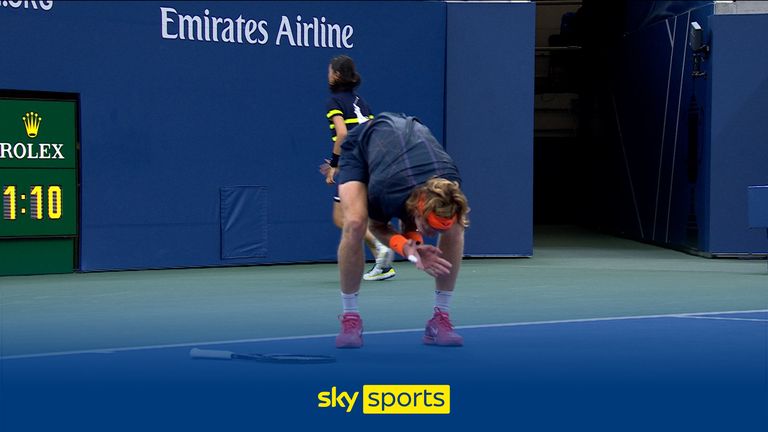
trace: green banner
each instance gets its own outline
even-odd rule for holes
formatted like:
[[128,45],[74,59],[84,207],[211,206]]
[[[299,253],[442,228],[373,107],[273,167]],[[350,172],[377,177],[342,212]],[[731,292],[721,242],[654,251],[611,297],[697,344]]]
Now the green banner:
[[0,168],[77,168],[76,135],[76,103],[72,101],[55,101],[15,99],[0,99]]
[[74,269],[75,238],[29,238],[27,239],[0,239],[0,276],[63,273],[71,273]]

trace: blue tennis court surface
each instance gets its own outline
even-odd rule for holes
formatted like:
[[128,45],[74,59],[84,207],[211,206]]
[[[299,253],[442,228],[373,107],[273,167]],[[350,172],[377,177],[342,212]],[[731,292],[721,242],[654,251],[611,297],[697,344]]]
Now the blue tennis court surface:
[[[426,427],[454,430],[476,427],[509,430],[768,430],[768,310],[739,312],[608,318],[483,326],[460,329],[467,343],[462,349],[422,346],[418,329],[367,334],[363,350],[334,350],[333,337],[323,335],[289,339],[211,343],[5,358],[0,362],[2,381],[2,430],[199,430],[233,428],[252,430],[270,428],[327,430],[336,427],[364,427],[368,430]],[[348,411],[339,407],[319,408],[317,394],[323,390],[360,391],[365,384],[451,384],[451,416],[388,415],[384,416],[364,415],[359,403]],[[191,346],[244,352],[294,352],[336,355],[337,363],[317,365],[285,365],[243,361],[195,360],[188,357]]]

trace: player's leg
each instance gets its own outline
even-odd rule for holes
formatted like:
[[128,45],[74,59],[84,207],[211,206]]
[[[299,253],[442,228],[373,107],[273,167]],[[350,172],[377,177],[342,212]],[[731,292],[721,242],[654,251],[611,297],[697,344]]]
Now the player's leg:
[[367,188],[364,183],[357,181],[351,181],[341,185],[339,189],[344,219],[341,239],[338,254],[341,280],[340,281],[342,291],[348,294],[357,292],[360,286],[362,270],[364,266],[363,241],[367,227],[368,216],[367,205]]
[[338,259],[342,297],[344,312],[341,318],[341,331],[336,339],[336,347],[341,348],[357,348],[362,346],[362,321],[357,310],[357,298],[364,266],[363,240],[367,226],[368,219],[367,202],[367,188],[364,183],[357,181],[351,181],[340,185],[339,190],[344,218],[344,222],[338,252]]
[[[368,272],[363,275],[363,279],[369,281],[376,281],[389,279],[395,276],[396,272],[392,267],[392,262],[394,258],[394,252],[376,239],[370,231],[366,229],[365,238],[365,242],[375,259],[375,264]],[[333,211],[333,222],[339,229],[343,229],[343,211],[338,193],[334,196]]]
[[463,338],[454,331],[453,326],[449,318],[450,304],[453,294],[463,255],[464,245],[464,227],[457,223],[441,234],[438,245],[443,253],[443,257],[451,263],[451,271],[447,274],[435,278],[435,305],[433,318],[428,321],[425,331],[424,343],[445,346],[463,346]]
[[456,280],[460,269],[464,248],[464,228],[461,224],[456,223],[448,230],[441,233],[439,240],[438,246],[443,253],[443,258],[450,262],[452,266],[450,272],[446,275],[440,276],[435,279],[436,283],[436,289],[441,291],[452,292],[455,288]]
[[333,203],[332,216],[334,225],[340,229],[343,229],[343,211],[338,196],[336,196]]

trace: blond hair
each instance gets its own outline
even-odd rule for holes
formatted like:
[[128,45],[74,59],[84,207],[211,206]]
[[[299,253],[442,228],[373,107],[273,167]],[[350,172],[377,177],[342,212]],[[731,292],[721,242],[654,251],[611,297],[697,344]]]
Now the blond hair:
[[458,183],[453,181],[437,177],[433,177],[424,184],[414,189],[406,202],[406,209],[411,214],[422,214],[419,210],[419,202],[422,196],[424,198],[423,209],[423,214],[429,214],[431,212],[440,217],[451,218],[455,216],[457,221],[465,228],[469,227],[469,220],[467,216],[470,210],[466,196],[461,190]]

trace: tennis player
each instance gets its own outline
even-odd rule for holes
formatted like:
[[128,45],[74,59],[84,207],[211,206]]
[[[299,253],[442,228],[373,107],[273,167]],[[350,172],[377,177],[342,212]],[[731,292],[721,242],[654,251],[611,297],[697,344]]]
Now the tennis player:
[[[328,70],[328,81],[331,94],[327,102],[327,111],[326,116],[330,124],[331,136],[333,143],[332,155],[328,161],[329,167],[325,170],[326,184],[335,185],[335,178],[343,143],[349,131],[373,118],[370,108],[366,101],[356,92],[356,88],[361,84],[361,78],[352,59],[344,54],[331,59]],[[397,275],[392,265],[394,252],[376,239],[373,234],[367,231],[364,239],[376,260],[374,266],[362,276],[366,280],[375,281],[389,279]],[[333,222],[339,229],[343,229],[344,218],[338,195],[334,195],[333,200]]]
[[[449,317],[450,304],[463,254],[464,231],[468,224],[468,202],[460,187],[460,177],[457,167],[432,134],[418,119],[401,114],[383,113],[351,131],[343,142],[339,168],[339,190],[345,221],[338,253],[343,310],[340,332],[336,339],[337,348],[358,348],[362,346],[363,323],[358,310],[358,296],[364,262],[362,240],[368,227],[379,240],[435,278],[435,304],[433,317],[427,322],[423,339],[424,344],[444,346],[463,346],[463,338],[455,332]],[[431,237],[439,234],[438,247],[423,243],[423,236]],[[395,230],[388,222],[397,217],[401,222],[401,232]]]

